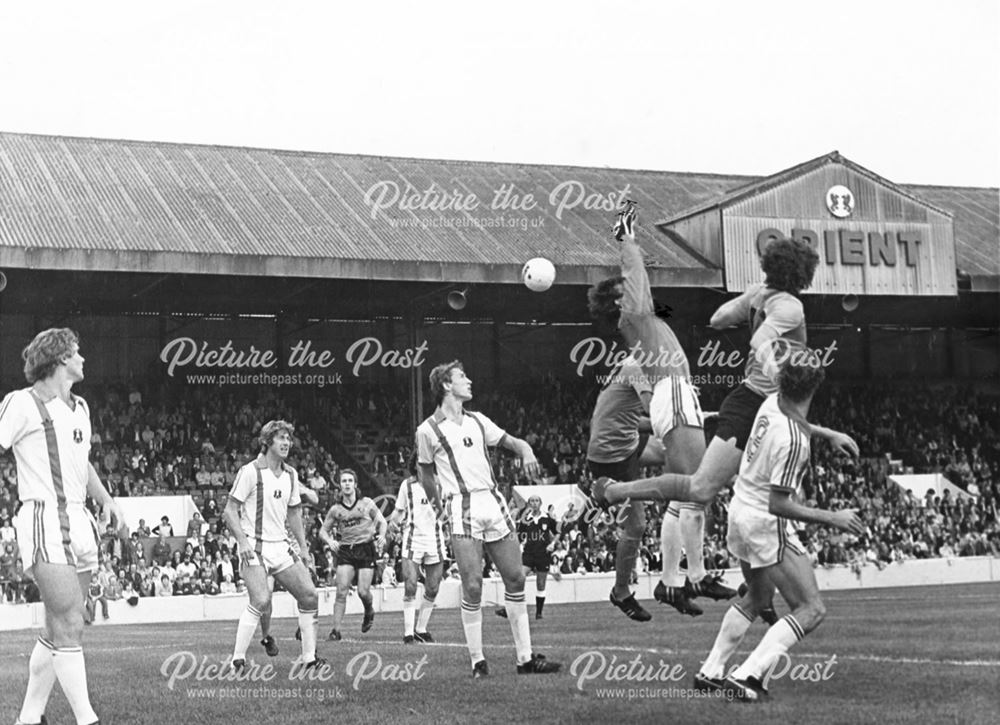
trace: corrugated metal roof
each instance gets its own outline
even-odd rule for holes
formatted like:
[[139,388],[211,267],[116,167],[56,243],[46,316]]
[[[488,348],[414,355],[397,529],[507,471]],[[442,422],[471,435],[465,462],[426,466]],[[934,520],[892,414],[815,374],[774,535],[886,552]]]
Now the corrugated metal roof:
[[[6,255],[5,264],[38,258],[43,250],[120,253],[119,265],[126,266],[129,253],[144,253],[148,260],[179,253],[191,265],[192,255],[309,260],[351,260],[362,263],[337,268],[364,275],[378,262],[517,268],[533,255],[554,258],[562,268],[617,265],[617,251],[608,234],[615,211],[583,202],[584,194],[605,200],[628,188],[628,197],[639,199],[652,218],[668,206],[694,203],[723,192],[744,177],[411,159],[57,137],[2,133],[0,137],[0,250],[19,251],[21,256]],[[677,271],[707,272],[704,262],[649,225],[640,239],[656,266]],[[476,209],[415,208],[400,201],[375,209],[370,201],[379,190],[435,201],[456,197],[478,199]],[[494,208],[494,199],[507,187],[512,195],[534,194],[535,204],[529,209]],[[575,208],[559,209],[564,197],[549,197],[561,188],[580,202]],[[191,270],[177,257],[176,271],[217,271],[207,259]],[[394,272],[405,276],[405,264]]]
[[[0,261],[9,266],[81,265],[86,269],[142,269],[193,272],[250,273],[262,263],[279,272],[304,276],[331,274],[365,277],[461,278],[467,274],[500,281],[515,281],[521,264],[534,255],[550,256],[560,267],[560,281],[581,281],[617,264],[617,250],[608,233],[614,215],[608,201],[627,188],[648,223],[718,199],[734,189],[761,180],[744,176],[396,158],[0,133]],[[999,274],[997,190],[912,186],[912,193],[954,213],[960,268],[975,274]],[[698,284],[722,282],[720,272],[649,223],[641,227],[640,240],[665,283]],[[380,188],[422,196],[430,188],[445,198],[476,198],[480,204],[473,210],[410,208],[400,202],[375,210],[369,201]],[[494,198],[507,188],[522,199],[532,193],[536,204],[530,210],[493,209]],[[560,210],[558,190],[582,201],[577,206]]]

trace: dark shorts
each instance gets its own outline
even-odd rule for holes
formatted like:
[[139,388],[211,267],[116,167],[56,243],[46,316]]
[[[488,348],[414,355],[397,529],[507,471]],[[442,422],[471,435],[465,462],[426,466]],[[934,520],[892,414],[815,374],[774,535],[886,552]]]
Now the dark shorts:
[[765,398],[742,384],[727,395],[718,412],[715,437],[724,441],[735,438],[736,446],[741,451],[745,450],[757,413]]
[[522,554],[522,565],[536,572],[541,571],[548,572],[552,562],[551,554],[544,550],[540,552],[524,551]]
[[607,477],[619,481],[630,481],[638,478],[640,470],[640,457],[644,449],[649,436],[647,433],[641,433],[639,443],[636,449],[629,457],[621,461],[610,463],[600,463],[588,459],[588,466],[593,478]]
[[362,569],[373,569],[377,558],[375,548],[374,542],[367,542],[365,543],[350,545],[342,545],[339,550],[337,556],[337,566],[353,566],[355,570]]

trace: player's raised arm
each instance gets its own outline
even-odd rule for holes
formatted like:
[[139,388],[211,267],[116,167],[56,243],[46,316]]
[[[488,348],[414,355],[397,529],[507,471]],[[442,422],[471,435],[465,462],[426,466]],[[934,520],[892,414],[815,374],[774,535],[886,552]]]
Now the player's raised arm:
[[641,249],[636,242],[634,228],[636,217],[635,207],[629,202],[626,209],[621,214],[616,228],[616,236],[620,236],[621,267],[623,280],[621,308],[623,314],[654,314],[654,305],[651,293],[649,279]]
[[715,311],[710,319],[710,325],[713,329],[720,330],[740,325],[748,322],[752,298],[759,293],[762,288],[762,284],[754,284],[736,298],[723,304]]

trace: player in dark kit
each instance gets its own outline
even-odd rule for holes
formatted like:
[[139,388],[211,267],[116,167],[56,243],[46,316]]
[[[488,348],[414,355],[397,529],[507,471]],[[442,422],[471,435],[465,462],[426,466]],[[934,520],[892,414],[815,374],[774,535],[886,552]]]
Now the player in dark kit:
[[[340,629],[346,607],[347,597],[356,572],[358,595],[364,607],[364,614],[361,632],[368,632],[374,620],[373,600],[370,588],[378,555],[384,548],[387,529],[387,522],[372,499],[358,496],[356,473],[350,469],[343,469],[340,474],[341,500],[330,507],[319,533],[320,537],[337,557],[336,592],[332,627],[328,640],[341,641]],[[337,536],[332,535],[336,529]]]
[[[591,439],[588,448],[588,462],[594,477],[636,476],[641,458],[646,454],[639,438],[637,421],[647,413],[652,442],[662,454],[662,462],[668,471],[690,474],[695,472],[705,450],[702,414],[685,352],[670,325],[656,313],[649,278],[635,235],[636,203],[629,201],[618,217],[613,236],[621,243],[622,276],[602,281],[588,291],[588,309],[593,318],[606,324],[614,324],[630,351],[630,357],[615,371],[612,381],[600,393],[591,422]],[[706,572],[703,565],[704,505],[684,504],[668,508],[661,527],[661,550],[663,554],[663,572],[653,597],[690,616],[702,613],[689,599],[700,594],[716,599],[728,599],[736,593]],[[629,585],[646,521],[641,496],[629,501],[616,499],[625,504],[620,537],[615,553],[616,581],[610,595],[610,601],[634,621],[650,621],[651,615],[637,603]],[[680,570],[682,548],[688,552],[688,587]]]
[[[552,553],[560,541],[560,525],[551,517],[541,511],[542,502],[540,496],[530,496],[527,502],[527,507],[518,518],[516,530],[522,544],[522,563],[526,576],[532,572],[536,573],[536,620],[542,619],[545,599],[545,588],[552,561]],[[497,615],[506,618],[506,609],[502,607],[496,610]]]

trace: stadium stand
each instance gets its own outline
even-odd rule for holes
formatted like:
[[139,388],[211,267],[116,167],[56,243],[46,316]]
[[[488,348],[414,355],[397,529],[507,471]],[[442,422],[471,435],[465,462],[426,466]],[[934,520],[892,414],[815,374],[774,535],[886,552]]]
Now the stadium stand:
[[[906,559],[986,555],[1000,556],[1000,528],[996,509],[1000,496],[1000,397],[985,390],[953,387],[878,387],[836,384],[824,391],[814,406],[818,418],[857,437],[863,453],[858,462],[838,457],[824,444],[816,445],[805,495],[817,507],[858,508],[872,534],[863,540],[810,525],[799,534],[817,566],[883,567]],[[139,388],[107,387],[90,396],[95,419],[92,461],[119,496],[190,493],[199,505],[205,523],[173,522],[173,535],[160,540],[153,528],[121,541],[108,531],[102,538],[103,563],[99,581],[107,597],[149,596],[212,593],[240,586],[234,543],[219,515],[235,470],[257,452],[253,439],[263,421],[278,414],[296,420],[291,403],[274,393],[267,397],[190,390],[167,401]],[[362,390],[342,393],[333,404],[321,404],[329,415],[329,429],[314,432],[307,424],[296,427],[299,444],[291,458],[304,482],[317,490],[322,502],[307,524],[319,582],[331,582],[333,559],[316,535],[323,512],[336,494],[337,461],[320,442],[333,434],[369,468],[379,486],[366,492],[389,503],[404,474],[411,443],[402,432],[404,419],[379,427],[398,407],[399,399]],[[532,386],[488,392],[476,401],[507,429],[521,431],[537,451],[548,482],[575,483],[588,474],[584,462],[592,392],[550,380]],[[591,525],[570,521],[554,559],[561,572],[601,572],[613,569],[615,527],[600,519]],[[0,586],[5,602],[26,601],[30,587],[17,560],[16,536],[9,522],[17,504],[14,462],[8,456],[0,461]],[[916,473],[941,472],[970,496],[918,498],[888,480],[895,459]],[[704,554],[708,570],[726,569],[732,564],[725,546],[727,493],[717,498],[711,507]],[[659,570],[659,516],[650,517],[641,551],[642,569]],[[529,484],[507,455],[494,456],[501,487]],[[377,581],[398,581],[398,547],[391,547],[377,568]]]

